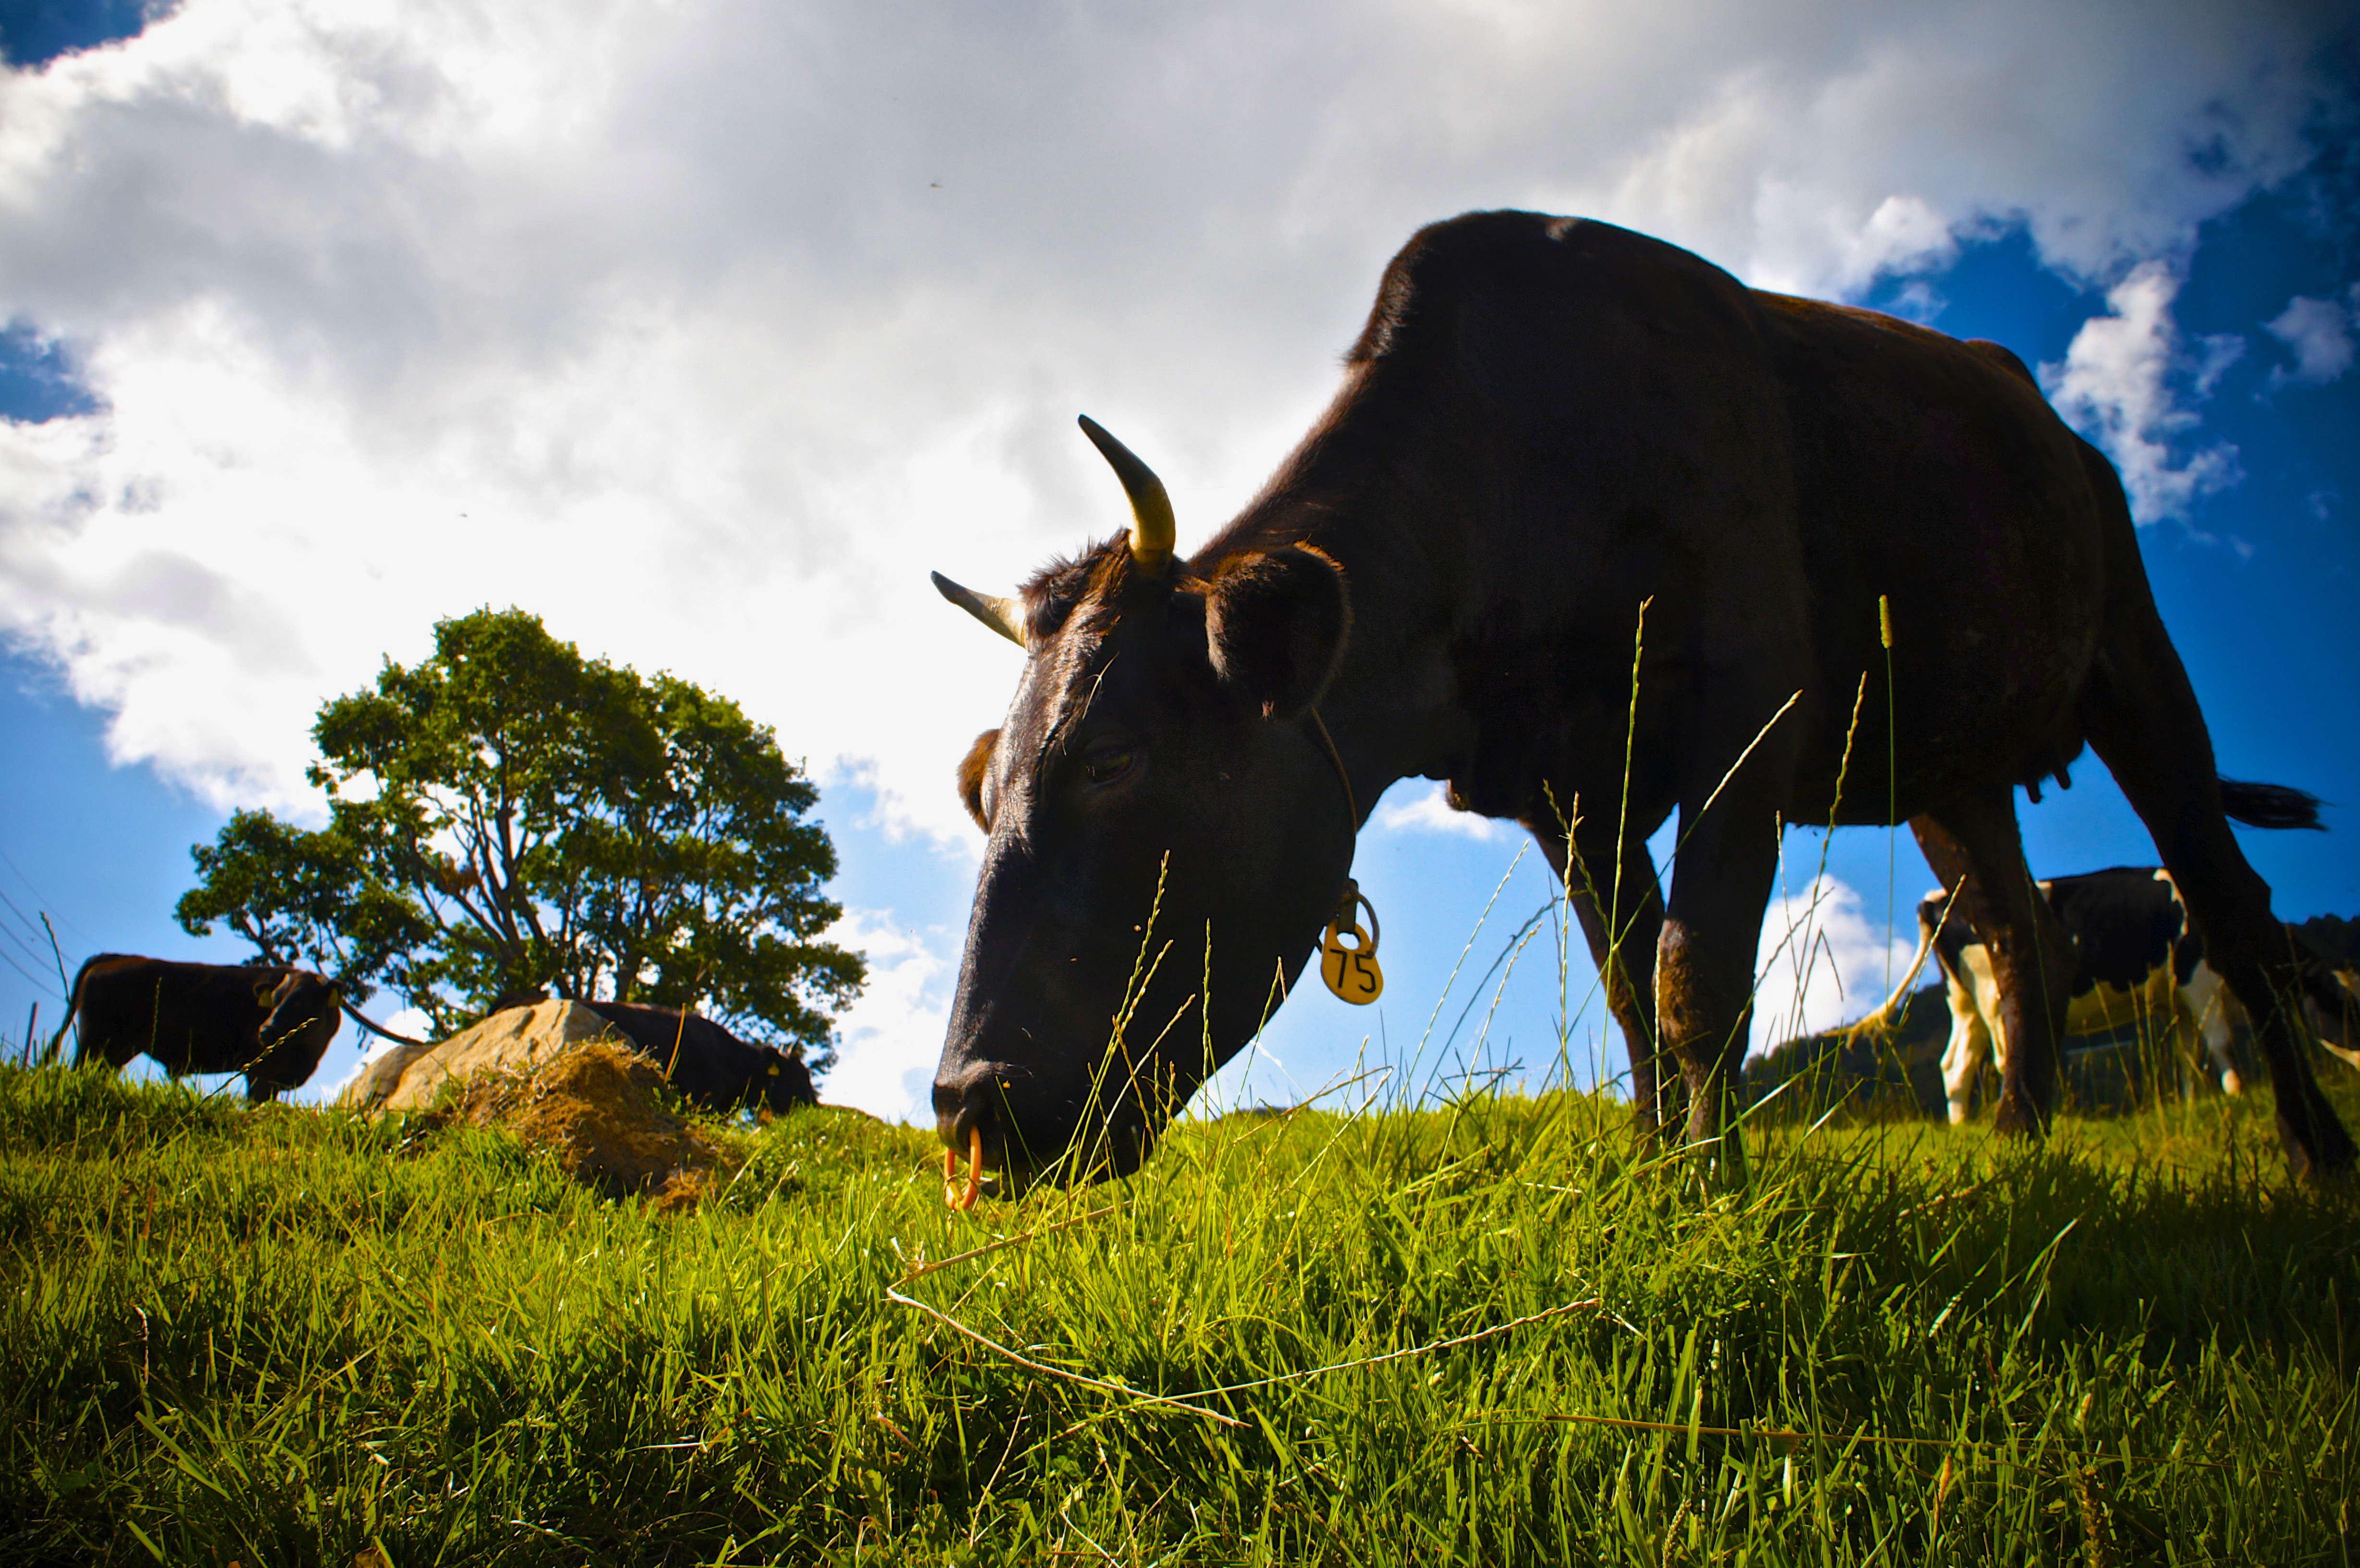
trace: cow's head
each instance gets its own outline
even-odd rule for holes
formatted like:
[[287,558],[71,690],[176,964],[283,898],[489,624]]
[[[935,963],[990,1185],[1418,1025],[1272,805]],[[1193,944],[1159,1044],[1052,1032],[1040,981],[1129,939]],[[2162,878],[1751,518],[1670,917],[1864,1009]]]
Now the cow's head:
[[341,996],[333,984],[317,973],[290,969],[274,980],[257,982],[257,998],[268,1009],[257,1031],[257,1043],[268,1050],[286,1046],[304,1048],[315,1041],[322,1051],[336,1029]]
[[781,1051],[773,1046],[759,1047],[759,1056],[749,1088],[748,1100],[780,1115],[799,1107],[814,1106],[819,1103],[811,1072],[801,1055]]
[[1136,1170],[1164,1122],[1218,1064],[1240,1049],[1284,995],[1338,903],[1357,826],[1314,708],[1340,661],[1351,621],[1346,585],[1336,561],[1299,543],[1239,548],[1195,569],[1174,559],[1174,518],[1161,482],[1132,454],[1087,419],[1081,424],[1122,480],[1135,516],[1130,533],[1042,572],[1015,601],[987,598],[935,578],[945,595],[1025,648],[1026,663],[1004,725],[981,736],[959,769],[961,794],[989,839],[934,1101],[945,1143],[963,1154],[977,1147],[1003,1194],[1047,1172],[1069,1176]]
[[268,975],[255,983],[256,998],[267,1013],[257,1031],[257,1056],[247,1075],[249,1094],[257,1097],[302,1084],[312,1073],[339,1028],[340,994],[334,984],[317,973],[290,969],[274,977]]

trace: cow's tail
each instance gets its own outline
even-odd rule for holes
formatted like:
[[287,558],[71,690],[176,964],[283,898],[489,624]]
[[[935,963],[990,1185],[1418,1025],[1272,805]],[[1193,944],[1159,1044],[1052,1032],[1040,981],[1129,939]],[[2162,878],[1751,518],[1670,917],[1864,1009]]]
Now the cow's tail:
[[1920,918],[1921,940],[1907,969],[1893,991],[1877,1008],[1843,1030],[1846,1045],[1855,1044],[1866,1036],[1885,1037],[1896,1026],[1906,1008],[1918,979],[1934,946],[1939,923],[1929,925]]
[[2235,780],[2223,777],[2218,781],[2224,813],[2236,822],[2266,830],[2325,829],[2319,818],[2320,799],[2305,791],[2285,786]]
[[[69,994],[67,1011],[60,1026],[44,1049],[40,1063],[47,1065],[57,1060],[66,1035],[71,1027],[83,995],[84,980],[92,967],[113,954],[95,954],[85,961],[76,973]],[[80,1067],[83,1054],[82,1042],[78,1040],[72,1065]]]

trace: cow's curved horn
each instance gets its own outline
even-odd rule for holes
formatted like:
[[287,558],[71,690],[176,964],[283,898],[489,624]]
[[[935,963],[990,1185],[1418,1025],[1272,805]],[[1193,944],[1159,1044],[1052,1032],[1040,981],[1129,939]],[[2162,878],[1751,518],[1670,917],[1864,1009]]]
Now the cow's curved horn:
[[1022,647],[1027,646],[1022,605],[1011,599],[978,593],[948,579],[938,572],[931,574],[933,584],[946,600],[966,611],[984,625]]
[[1131,535],[1131,550],[1137,566],[1149,574],[1160,574],[1172,560],[1176,541],[1175,517],[1164,485],[1143,462],[1087,416],[1079,417],[1079,426],[1117,473],[1131,503],[1134,518]]

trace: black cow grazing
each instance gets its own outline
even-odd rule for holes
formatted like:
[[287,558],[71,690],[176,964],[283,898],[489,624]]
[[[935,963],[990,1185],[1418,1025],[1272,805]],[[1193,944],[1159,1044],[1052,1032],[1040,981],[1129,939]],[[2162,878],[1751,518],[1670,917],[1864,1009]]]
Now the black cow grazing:
[[[1870,311],[1752,290],[1689,253],[1605,223],[1494,212],[1426,227],[1391,262],[1334,404],[1242,513],[1184,561],[1164,488],[1142,462],[1089,426],[1131,498],[1131,532],[1041,572],[1013,601],[943,589],[1027,651],[1010,712],[960,768],[962,789],[989,838],[934,1098],[942,1137],[1011,1191],[1071,1152],[1070,1172],[1135,1169],[1167,1116],[1251,1035],[1343,902],[1357,829],[1388,784],[1414,774],[1448,780],[1455,805],[1526,824],[1568,883],[1626,1041],[1642,1125],[1678,1113],[1732,1180],[1744,1171],[1729,1110],[1745,1046],[1758,934],[1785,822],[1883,823],[1905,817],[1991,957],[2010,1052],[1997,1123],[2037,1135],[2053,1109],[2065,993],[2023,981],[2070,969],[2070,942],[2025,869],[2013,797],[2095,747],[2155,837],[2223,977],[2259,1020],[2291,1166],[2307,1178],[2349,1170],[2355,1152],[2272,997],[2293,970],[2267,887],[2241,855],[2227,816],[2309,821],[2307,796],[2220,780],[2202,714],[2153,603],[2123,490],[2110,465],[2056,416],[2014,354]],[[1644,844],[1676,810],[1682,848],[1667,909]]]
[[[2251,1028],[2247,1013],[2211,964],[2169,871],[2158,867],[2117,867],[2036,884],[2071,942],[2075,962],[2070,981],[2063,1032],[2078,1037],[2160,1020],[2173,1037],[2200,1040],[2225,1092],[2235,1095],[2244,1090],[2233,1047],[2241,1030]],[[1918,906],[1920,946],[1900,987],[1854,1029],[1875,1029],[1897,1018],[1925,959],[1933,956],[1943,977],[1953,1025],[1942,1062],[1950,1122],[1966,1121],[1974,1076],[1995,1049],[2004,1076],[2008,1050],[1988,950],[1950,909],[1948,892],[1936,888]],[[2309,1016],[2331,1050],[2347,1056],[2355,1046],[2336,977],[2308,953],[2289,927]]]
[[88,959],[76,976],[65,1022],[51,1041],[52,1054],[78,1015],[82,1023],[74,1064],[97,1055],[118,1071],[144,1052],[173,1073],[239,1073],[245,1074],[249,1100],[263,1102],[309,1081],[340,1025],[340,996],[334,984],[316,973],[281,965],[218,965],[108,953]]
[[811,1073],[803,1061],[770,1046],[746,1043],[715,1020],[672,1008],[631,1003],[592,1001],[582,1004],[599,1014],[660,1065],[675,1090],[698,1105],[719,1111],[749,1105],[781,1112],[818,1103]]

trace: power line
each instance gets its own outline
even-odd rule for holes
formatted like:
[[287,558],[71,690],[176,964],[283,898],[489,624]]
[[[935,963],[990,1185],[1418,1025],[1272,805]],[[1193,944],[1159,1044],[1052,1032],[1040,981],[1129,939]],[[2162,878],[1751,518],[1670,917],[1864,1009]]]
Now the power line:
[[0,901],[22,921],[28,932],[36,930],[36,922],[5,894],[5,890],[0,890]]
[[43,964],[43,957],[39,951],[23,937],[4,923],[0,923],[0,935],[5,935],[20,948],[38,965]]
[[[37,966],[43,966],[43,958],[39,950],[4,924],[0,924],[0,932],[6,935],[27,953]],[[0,903],[5,903],[7,909],[16,914],[18,920],[23,922],[28,933],[34,930],[35,921],[0,890]],[[20,972],[25,974],[22,965],[16,965],[12,958],[10,964]],[[0,952],[0,959],[7,956],[5,952]],[[49,993],[53,996],[59,994],[52,988]],[[46,985],[46,981],[36,982]],[[58,958],[61,965],[61,957]]]
[[[56,902],[49,898],[36,887],[4,848],[0,848],[0,863],[5,863],[33,895],[37,902],[45,908],[54,906]],[[94,950],[98,947],[98,941],[60,911],[57,919],[74,933],[92,944]]]
[[46,980],[28,972],[12,957],[4,951],[0,951],[0,962],[5,962],[49,996],[62,1000],[55,986],[49,985]]

